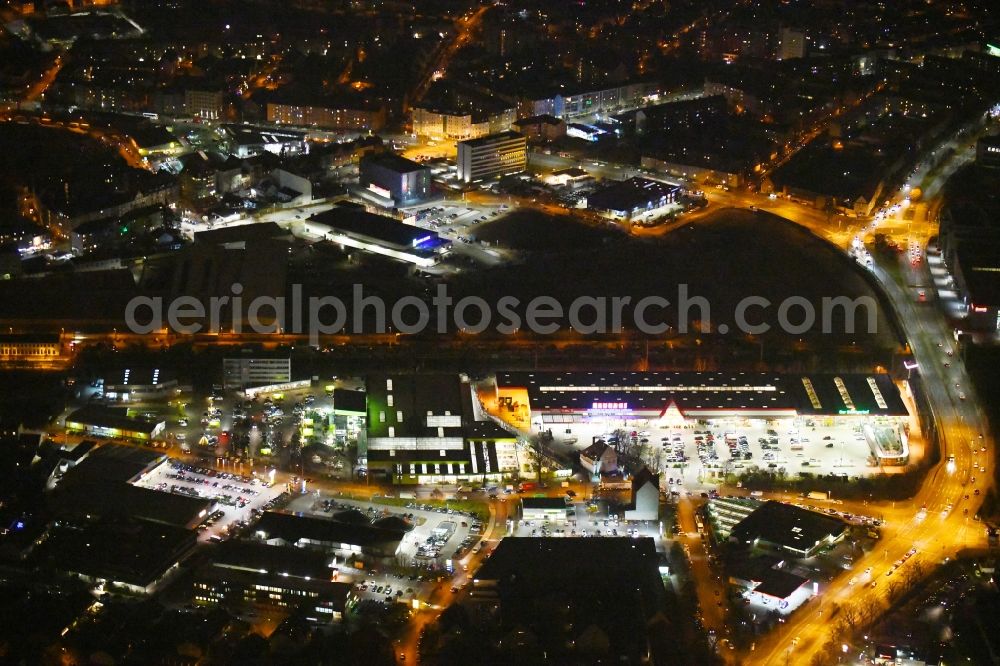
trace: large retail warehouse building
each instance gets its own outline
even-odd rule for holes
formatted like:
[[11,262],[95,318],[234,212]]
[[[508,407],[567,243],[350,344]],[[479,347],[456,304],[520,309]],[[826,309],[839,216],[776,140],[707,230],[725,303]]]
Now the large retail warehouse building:
[[683,427],[697,423],[737,424],[753,420],[761,421],[805,419],[830,425],[853,425],[865,430],[873,453],[882,464],[905,464],[908,455],[904,425],[909,415],[897,386],[887,374],[835,374],[799,375],[752,372],[623,372],[585,371],[577,372],[497,372],[495,388],[479,392],[485,405],[495,405],[496,413],[522,429],[548,430],[586,423],[605,424],[609,428],[635,426]]

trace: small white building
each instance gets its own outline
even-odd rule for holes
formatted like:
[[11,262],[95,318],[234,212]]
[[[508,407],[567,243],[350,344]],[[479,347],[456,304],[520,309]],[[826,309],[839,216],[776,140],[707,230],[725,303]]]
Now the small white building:
[[653,474],[649,469],[645,467],[632,478],[631,500],[629,506],[625,509],[624,517],[626,521],[658,520],[659,516],[659,497],[660,493],[659,482],[659,475]]
[[565,500],[560,497],[553,498],[545,497],[526,497],[521,499],[522,520],[529,521],[553,522],[566,523],[568,507]]

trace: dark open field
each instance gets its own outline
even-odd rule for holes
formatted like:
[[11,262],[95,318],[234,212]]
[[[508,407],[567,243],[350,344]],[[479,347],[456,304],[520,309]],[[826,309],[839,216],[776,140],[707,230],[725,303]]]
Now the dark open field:
[[[689,295],[707,298],[712,331],[722,324],[734,331],[735,309],[740,300],[750,296],[764,297],[774,305],[767,308],[752,307],[747,318],[752,323],[767,322],[776,328],[778,304],[787,297],[800,296],[812,303],[817,315],[816,326],[802,337],[819,336],[823,298],[876,296],[859,267],[834,248],[792,224],[766,214],[724,208],[700,222],[655,239],[637,239],[563,219],[523,212],[490,223],[480,228],[477,238],[500,241],[502,245],[530,248],[523,263],[465,275],[453,285],[459,295],[480,295],[490,301],[510,294],[524,301],[539,295],[552,295],[566,306],[579,296],[632,296],[633,302],[646,295],[660,295],[677,305],[681,285],[687,285]],[[856,313],[854,333],[847,333],[843,315],[829,317],[835,343],[894,347],[894,330],[882,309],[878,307],[875,331],[867,334],[867,314],[862,308]],[[801,320],[800,309],[794,308],[789,317],[794,324]],[[698,319],[699,309],[693,308],[688,319]],[[678,324],[674,311],[671,323]]]

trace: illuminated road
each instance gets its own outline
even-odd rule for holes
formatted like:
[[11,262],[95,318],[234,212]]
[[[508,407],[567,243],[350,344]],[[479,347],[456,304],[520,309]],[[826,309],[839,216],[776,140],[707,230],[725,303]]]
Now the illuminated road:
[[702,622],[705,630],[714,630],[720,639],[727,634],[726,617],[726,586],[717,573],[713,571],[703,536],[697,529],[694,512],[695,508],[690,498],[684,497],[677,504],[677,519],[682,533],[676,537],[684,547],[693,578],[696,582],[696,589],[702,614]]
[[[888,606],[894,581],[907,576],[906,569],[920,561],[925,573],[946,558],[952,558],[963,548],[985,546],[985,531],[982,524],[971,519],[981,505],[981,496],[974,496],[977,488],[983,495],[992,483],[995,460],[994,442],[987,434],[986,419],[974,395],[972,384],[959,353],[949,357],[947,351],[954,348],[953,333],[940,309],[931,304],[918,302],[911,290],[895,276],[906,276],[908,271],[891,272],[879,264],[873,270],[904,325],[910,348],[923,382],[940,435],[942,461],[929,472],[916,496],[908,502],[870,504],[866,511],[877,510],[887,518],[878,547],[855,564],[854,575],[871,568],[871,576],[851,584],[851,576],[842,575],[821,592],[819,611],[833,612],[833,604],[849,603],[857,607],[872,606],[880,613]],[[794,614],[789,622],[759,642],[755,651],[743,656],[743,663],[754,664],[794,663],[809,664],[822,652],[828,641],[833,640],[836,623],[810,607],[809,612]],[[787,217],[836,243],[840,239],[830,228],[807,223],[803,215]],[[918,552],[897,571],[886,575],[893,564],[914,547]]]
[[[923,261],[913,269],[902,255],[899,267],[876,265],[874,275],[882,285],[903,324],[912,355],[918,366],[940,435],[942,462],[930,471],[914,499],[903,502],[845,503],[841,509],[885,518],[878,547],[855,564],[852,571],[821,587],[819,600],[758,641],[751,652],[735,656],[738,664],[811,664],[836,637],[837,621],[830,618],[839,605],[870,609],[876,618],[886,609],[904,581],[913,582],[962,549],[985,546],[985,529],[973,517],[993,479],[994,445],[987,432],[986,422],[959,354],[947,355],[954,347],[953,333],[942,311],[931,303],[919,303],[911,284],[933,284]],[[846,250],[856,236],[863,239],[873,232],[870,219],[831,214],[781,198],[774,199],[747,191],[711,190],[707,192],[709,211],[722,207],[757,209],[787,219]],[[942,184],[957,167],[969,159],[971,142],[948,141],[938,149],[956,148],[956,156],[925,181],[926,174],[917,173],[931,215],[925,220],[906,220],[902,212],[883,221],[873,230],[894,239],[904,247],[912,239],[924,247],[928,238],[937,231],[934,217]],[[712,592],[718,578],[701,555],[699,539],[681,538],[688,548],[706,628],[719,630],[716,601]],[[630,177],[632,169],[623,165],[601,163],[585,166],[595,176],[617,179]],[[565,168],[573,160],[532,153],[532,163],[549,168]],[[631,233],[650,235],[669,233],[678,223]],[[706,215],[702,211],[684,216],[683,223],[695,223]],[[917,552],[897,569],[893,566],[914,548]],[[901,192],[888,198],[898,202],[906,196]]]
[[409,97],[409,104],[419,102],[427,92],[432,83],[446,72],[452,58],[460,49],[471,41],[473,33],[478,29],[486,12],[491,8],[494,4],[483,4],[475,12],[460,17],[455,23],[455,34],[451,41],[440,46],[438,54],[427,67],[425,73],[417,83]]
[[24,101],[33,101],[38,100],[51,85],[56,78],[63,65],[63,54],[56,55],[51,65],[45,71],[41,73],[38,80],[30,84],[24,95]]
[[[396,647],[397,663],[419,663],[419,642],[421,633],[425,627],[435,622],[443,610],[464,594],[471,583],[472,576],[499,541],[506,535],[509,505],[517,500],[513,495],[505,500],[490,500],[490,522],[483,537],[483,547],[479,553],[471,553],[460,560],[467,571],[456,570],[456,576],[441,583],[430,596],[428,600],[429,607],[415,613],[411,619],[405,634]],[[452,592],[452,587],[459,588],[457,592]]]

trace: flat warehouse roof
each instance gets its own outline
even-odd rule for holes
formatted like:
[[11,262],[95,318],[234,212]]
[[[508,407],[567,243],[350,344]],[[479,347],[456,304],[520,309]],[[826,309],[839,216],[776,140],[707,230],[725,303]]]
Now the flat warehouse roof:
[[134,447],[108,443],[92,450],[66,473],[65,479],[76,481],[99,482],[127,482],[164,461],[166,457],[160,454]]
[[272,573],[282,572],[287,576],[302,578],[308,577],[327,581],[332,577],[331,558],[320,551],[287,546],[272,546],[260,542],[230,539],[218,545],[212,555],[213,565],[220,569],[247,570],[258,574],[262,570]]
[[676,195],[682,189],[677,185],[639,177],[634,177],[627,180],[613,184],[599,190],[588,196],[588,207],[608,210],[629,211],[659,200],[672,194]]
[[538,498],[526,497],[521,500],[523,508],[527,510],[566,510],[567,506],[565,500],[561,498],[537,497]]
[[358,391],[336,388],[333,392],[334,413],[347,412],[361,414],[367,414],[367,406],[366,393],[363,391]]
[[339,544],[347,544],[361,547],[380,546],[399,543],[405,535],[404,531],[377,527],[368,524],[360,525],[316,517],[277,512],[266,511],[253,530],[258,533],[263,533],[265,539],[279,538],[287,542],[293,543],[302,539]]
[[130,366],[112,371],[106,374],[103,379],[106,386],[147,386],[158,385],[175,381],[174,372],[169,368],[163,368],[147,366]]
[[391,218],[370,213],[362,210],[341,208],[335,208],[312,215],[309,220],[316,223],[328,225],[332,230],[367,237],[388,244],[409,249],[425,249],[439,242],[439,236],[436,232],[409,225]]
[[807,583],[807,579],[792,573],[778,569],[769,569],[764,574],[760,583],[754,590],[754,592],[780,599],[785,599],[790,596],[803,585]]
[[154,490],[120,482],[101,482],[83,479],[74,479],[68,474],[55,490],[52,499],[55,511],[61,515],[72,516],[129,517],[169,525],[184,527],[194,524],[206,516],[215,503],[211,500]]
[[756,373],[617,372],[594,371],[590,372],[508,372],[496,374],[499,387],[521,387],[527,389],[532,410],[554,410],[612,412],[641,411],[665,411],[672,402],[683,412],[687,410],[747,409],[788,410],[795,408],[789,397],[780,387],[779,378],[772,374]]
[[862,413],[889,416],[905,416],[908,412],[897,387],[888,374],[820,374],[816,375],[789,375],[785,377],[785,383],[798,406],[798,412],[804,414],[839,414]]
[[244,125],[229,124],[222,126],[232,134],[238,144],[273,144],[291,141],[304,141],[306,133],[283,129],[277,130],[267,128]]
[[847,524],[841,519],[792,505],[772,500],[764,503],[752,513],[733,527],[730,537],[747,543],[759,539],[799,552],[807,552],[827,538],[840,536],[847,528]]
[[54,528],[40,550],[40,557],[57,568],[145,587],[153,582],[195,546],[196,536],[192,530],[138,520],[124,522],[88,524],[81,529],[62,526]]
[[127,410],[92,405],[78,409],[67,416],[65,420],[67,424],[73,423],[81,425],[116,429],[122,431],[152,433],[160,423],[143,419],[128,417]]
[[[369,374],[366,379],[369,438],[387,437],[391,426],[397,437],[438,437],[440,428],[444,428],[442,435],[460,437],[463,411],[463,390],[467,390],[458,374],[405,374],[393,375]],[[428,415],[443,418],[428,420]]]
[[791,412],[807,415],[869,414],[891,416],[905,416],[907,411],[898,389],[888,375],[841,374],[837,375],[784,375],[756,372],[625,372],[582,371],[578,372],[501,372],[496,375],[498,388],[523,388],[528,391],[531,410],[546,411],[627,413],[640,411],[664,413],[673,403],[681,413],[732,412],[746,411]]
[[375,164],[391,170],[401,174],[422,171],[429,171],[429,167],[413,161],[394,153],[382,153],[363,158],[362,164],[369,163]]

